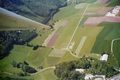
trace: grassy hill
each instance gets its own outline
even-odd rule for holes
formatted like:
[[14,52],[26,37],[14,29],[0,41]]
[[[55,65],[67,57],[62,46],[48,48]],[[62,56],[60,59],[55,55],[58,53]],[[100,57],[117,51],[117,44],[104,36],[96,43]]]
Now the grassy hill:
[[[58,34],[58,38],[57,38],[53,47],[45,46],[40,47],[36,50],[33,50],[33,48],[25,45],[14,45],[14,47],[11,51],[10,54],[0,61],[0,80],[57,80],[57,78],[54,73],[54,66],[59,63],[75,60],[83,56],[90,56],[99,59],[100,55],[96,53],[102,53],[103,51],[110,52],[111,46],[111,42],[112,40],[120,37],[120,30],[119,32],[120,26],[119,28],[120,23],[104,23],[100,25],[96,26],[84,26],[84,23],[87,18],[93,16],[97,16],[91,13],[94,13],[103,7],[103,5],[99,5],[95,3],[94,4],[90,3],[97,0],[87,0],[86,5],[83,6],[82,3],[78,4],[82,6],[82,8],[80,8],[76,9],[76,5],[75,4],[71,4],[65,7],[61,8],[60,8],[58,13],[54,15],[53,19],[50,20],[50,23],[55,22],[55,26],[58,27],[58,28],[54,34]],[[11,7],[16,9],[12,12],[16,12],[18,14],[20,14],[35,20],[38,21],[44,21],[44,19],[48,18],[51,13],[49,13],[49,10],[53,10],[51,11],[54,12],[61,6],[64,6],[60,4],[65,2],[65,0],[33,0],[35,1],[29,0],[0,0],[1,1],[10,1],[10,4],[16,4],[11,6]],[[19,29],[32,28],[37,28],[37,31],[38,35],[36,38],[29,42],[29,44],[36,45],[42,45],[42,44],[50,33],[51,33],[51,29],[43,29],[43,28],[48,26],[42,24],[38,24],[20,16],[15,15],[11,16],[8,12],[7,14],[0,14],[0,29],[4,28],[11,29],[16,29],[21,28]],[[19,68],[13,67],[12,62],[14,61],[23,63],[24,61],[28,63],[30,66],[35,68],[38,72],[34,74],[29,74],[32,76],[26,76],[22,74],[26,74]],[[118,41],[114,43],[114,50],[115,52],[109,59],[112,64],[110,65],[117,65],[115,59],[117,59],[118,59],[120,63],[119,54],[119,41]],[[75,38],[71,40],[71,45],[73,44],[71,51],[67,51],[66,47],[71,47],[68,44],[74,32],[75,32],[73,38]],[[75,31],[75,30],[78,24],[78,29]],[[82,48],[78,52],[77,51],[77,49],[79,49]],[[115,54],[115,58],[112,56]],[[87,4],[93,4],[91,5],[87,6],[89,5]],[[79,54],[77,56],[76,52]],[[85,1],[86,0],[81,0],[81,1]],[[58,52],[63,52],[63,55],[62,53]],[[82,44],[84,45],[79,45]]]

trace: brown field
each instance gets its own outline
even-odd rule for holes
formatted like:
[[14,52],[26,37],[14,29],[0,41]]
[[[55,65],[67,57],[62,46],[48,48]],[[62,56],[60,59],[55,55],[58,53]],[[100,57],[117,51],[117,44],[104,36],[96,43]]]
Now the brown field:
[[98,2],[104,4],[108,2],[110,0],[97,0]]
[[51,38],[47,44],[48,47],[53,47],[58,37],[58,34],[56,32]]
[[96,26],[103,22],[114,22],[119,23],[120,22],[120,18],[118,17],[108,17],[104,16],[106,17],[91,17],[86,20],[84,24],[86,26]]

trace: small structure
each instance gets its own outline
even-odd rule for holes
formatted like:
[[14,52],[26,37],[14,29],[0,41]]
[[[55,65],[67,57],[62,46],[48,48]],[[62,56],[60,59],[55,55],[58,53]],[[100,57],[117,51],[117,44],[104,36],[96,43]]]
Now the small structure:
[[84,79],[87,80],[106,80],[105,75],[97,75],[87,74]]
[[95,75],[94,78],[94,80],[106,80],[105,77],[105,75]]
[[94,76],[91,74],[86,74],[84,79],[87,80],[92,80]]
[[75,69],[75,71],[78,71],[80,73],[84,73],[85,69]]
[[113,10],[108,12],[105,16],[117,16],[115,15],[119,14],[120,10],[120,6],[116,6]]
[[100,58],[101,61],[106,61],[107,63],[108,58],[108,54],[103,54]]

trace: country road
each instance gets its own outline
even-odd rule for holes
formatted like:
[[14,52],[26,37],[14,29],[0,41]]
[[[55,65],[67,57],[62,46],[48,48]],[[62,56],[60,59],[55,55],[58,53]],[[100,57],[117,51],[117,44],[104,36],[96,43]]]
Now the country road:
[[52,67],[48,67],[40,70],[36,73],[35,73],[31,75],[35,75],[45,71],[49,69],[55,69],[55,66],[50,66]]

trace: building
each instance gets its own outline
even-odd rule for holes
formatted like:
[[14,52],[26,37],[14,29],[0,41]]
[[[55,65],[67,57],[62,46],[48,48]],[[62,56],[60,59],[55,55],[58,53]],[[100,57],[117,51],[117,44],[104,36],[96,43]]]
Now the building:
[[87,80],[92,80],[94,76],[91,74],[86,74],[84,79]]
[[101,61],[106,61],[107,63],[108,58],[108,54],[103,54],[100,58]]
[[93,79],[96,80],[106,80],[105,75],[95,75]]
[[98,75],[86,74],[84,79],[87,80],[106,80],[105,75]]
[[84,73],[85,69],[75,69],[75,71],[78,71],[80,73]]
[[119,14],[120,10],[120,6],[116,6],[113,10],[108,12],[105,16],[117,16],[115,15]]
[[115,16],[115,14],[113,14],[110,12],[109,12],[104,16]]

